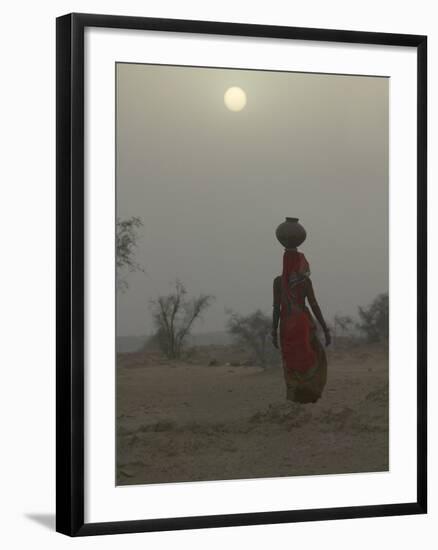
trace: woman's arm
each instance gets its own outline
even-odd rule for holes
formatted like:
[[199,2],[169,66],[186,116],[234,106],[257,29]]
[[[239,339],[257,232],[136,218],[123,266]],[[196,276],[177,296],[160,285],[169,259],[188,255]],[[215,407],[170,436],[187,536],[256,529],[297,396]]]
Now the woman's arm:
[[309,304],[312,311],[322,328],[324,332],[326,344],[327,347],[331,342],[331,337],[330,332],[326,323],[324,319],[320,308],[315,296],[312,283],[309,277],[307,280],[306,296]]
[[278,348],[278,340],[277,333],[280,316],[281,290],[281,277],[275,277],[273,284],[273,306],[272,325],[272,329],[271,333],[272,337],[272,342],[274,347]]

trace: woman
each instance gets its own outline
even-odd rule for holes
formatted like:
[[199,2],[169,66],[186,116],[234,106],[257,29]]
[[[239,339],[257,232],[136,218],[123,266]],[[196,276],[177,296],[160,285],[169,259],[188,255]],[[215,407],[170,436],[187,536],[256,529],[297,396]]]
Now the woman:
[[315,297],[310,276],[309,265],[304,255],[294,248],[285,250],[283,258],[283,270],[282,275],[274,279],[274,292],[272,337],[274,346],[278,348],[277,330],[280,324],[280,344],[283,363],[283,367],[287,390],[287,399],[299,403],[314,403],[320,398],[327,380],[327,361],[325,351],[317,336],[316,324],[309,310],[306,306],[306,298],[314,315],[324,331],[326,347],[331,343],[330,333]]

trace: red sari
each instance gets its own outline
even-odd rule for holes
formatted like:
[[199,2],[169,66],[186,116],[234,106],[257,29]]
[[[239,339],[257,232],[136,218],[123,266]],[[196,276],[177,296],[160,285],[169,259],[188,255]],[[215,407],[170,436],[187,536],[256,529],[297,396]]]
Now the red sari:
[[280,342],[284,373],[287,389],[287,398],[293,401],[304,403],[314,402],[318,400],[326,383],[327,365],[325,351],[317,336],[315,323],[305,303],[310,273],[309,265],[304,255],[296,250],[286,250],[283,259],[283,272],[276,291],[281,295],[276,298],[280,303]]

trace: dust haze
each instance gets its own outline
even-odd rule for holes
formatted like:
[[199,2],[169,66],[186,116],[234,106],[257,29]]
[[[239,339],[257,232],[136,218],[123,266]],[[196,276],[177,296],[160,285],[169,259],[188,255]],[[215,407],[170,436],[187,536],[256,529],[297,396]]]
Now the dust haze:
[[[309,235],[301,248],[309,261],[317,297],[328,321],[337,313],[355,315],[358,306],[370,303],[377,294],[388,291],[388,104],[389,82],[388,78],[123,64],[117,65],[117,215],[122,218],[138,216],[144,220],[135,257],[146,271],[129,274],[129,291],[118,295],[118,336],[149,335],[153,328],[148,303],[158,295],[169,293],[169,285],[177,278],[184,282],[189,292],[214,294],[215,302],[196,328],[197,332],[222,331],[226,320],[225,309],[230,307],[246,315],[257,307],[269,314],[272,306],[272,279],[281,272],[282,250],[274,235],[275,228],[287,216],[297,216]],[[224,92],[231,86],[240,86],[247,93],[247,106],[240,112],[228,111],[223,102]]]

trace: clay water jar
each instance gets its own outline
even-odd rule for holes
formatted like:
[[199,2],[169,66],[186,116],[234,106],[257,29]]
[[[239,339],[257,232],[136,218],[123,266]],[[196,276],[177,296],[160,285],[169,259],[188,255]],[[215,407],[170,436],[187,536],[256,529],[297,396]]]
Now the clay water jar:
[[286,217],[286,220],[278,226],[275,233],[278,240],[286,249],[291,249],[296,248],[302,244],[306,238],[306,231],[300,223],[298,218]]

